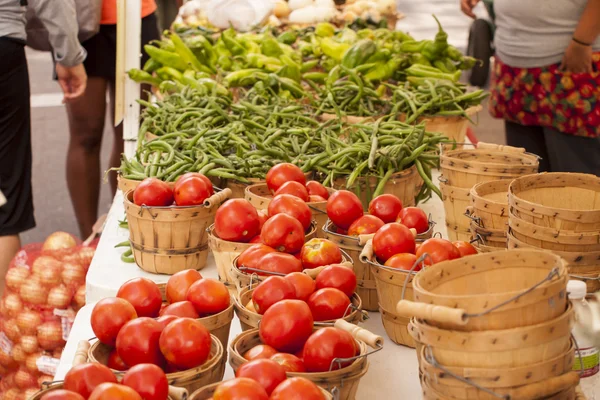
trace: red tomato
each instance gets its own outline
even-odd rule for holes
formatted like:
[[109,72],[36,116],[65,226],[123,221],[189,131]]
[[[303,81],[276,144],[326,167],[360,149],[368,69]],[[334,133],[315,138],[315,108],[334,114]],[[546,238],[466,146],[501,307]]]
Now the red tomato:
[[358,237],[359,235],[376,233],[385,223],[379,218],[375,216],[371,215],[364,215],[352,223],[352,224],[349,228],[347,233],[349,236]]
[[396,221],[410,228],[414,228],[418,234],[426,232],[429,230],[429,223],[428,218],[424,211],[419,208],[415,207],[407,207],[402,209],[398,215]]
[[180,369],[190,369],[202,365],[209,357],[211,346],[211,337],[210,333],[199,321],[188,318],[180,318],[170,324],[165,328],[160,336],[160,349],[164,355],[168,362]]
[[362,204],[359,198],[352,192],[345,190],[339,190],[330,196],[327,203],[326,209],[329,219],[338,227],[344,229],[348,229],[354,221],[361,217],[364,213]]
[[281,186],[287,182],[293,181],[298,182],[304,186],[306,182],[306,177],[300,168],[290,163],[281,163],[272,167],[268,172],[266,176],[266,182],[268,187],[272,192],[276,192]]
[[[312,220],[312,214],[309,207],[302,199],[288,194],[282,194],[274,197],[268,205],[268,213],[271,218],[278,214],[286,214],[298,220],[302,225],[305,232],[310,228]],[[267,220],[264,225],[268,224]]]
[[186,179],[190,177],[196,177],[201,179],[206,182],[206,183],[210,188],[210,195],[212,196],[214,193],[213,185],[209,178],[204,175],[200,173],[188,172],[181,176],[177,179],[176,183],[181,182]]
[[455,259],[461,257],[459,250],[450,241],[440,238],[431,238],[422,243],[416,255],[418,259],[425,253],[429,255],[429,257],[425,257],[424,261],[425,265],[429,265],[436,264],[443,261]]
[[179,206],[186,206],[199,205],[203,204],[206,199],[212,195],[212,184],[207,184],[206,181],[198,177],[189,177],[183,180],[178,180],[174,188],[174,195],[175,203]]
[[[260,227],[259,231],[263,229],[262,228],[264,224],[268,219],[269,218],[267,210],[259,210],[257,211],[259,218],[260,223]],[[257,237],[259,236],[258,234]]]
[[261,385],[253,379],[245,378],[237,378],[225,381],[218,385],[212,397],[213,400],[269,400],[269,396]]
[[170,323],[179,318],[180,318],[180,316],[172,315],[162,315],[156,319],[161,325],[163,330],[169,323]]
[[89,398],[89,400],[142,400],[142,397],[136,391],[131,388],[127,386],[115,383],[105,383],[98,386],[94,391]]
[[262,241],[268,246],[280,251],[293,254],[301,250],[305,239],[305,233],[302,224],[295,218],[286,214],[277,214],[269,219],[264,225],[261,234]]
[[256,359],[269,358],[278,352],[272,347],[264,344],[260,344],[255,346],[246,352],[243,356],[246,360],[250,361]]
[[318,182],[313,180],[306,182],[306,187],[308,191],[308,194],[312,196],[319,196],[325,200],[329,199],[329,192],[325,186]]
[[[286,253],[274,252],[276,253],[269,253],[260,259],[259,269],[264,270],[262,271],[277,272],[287,274],[295,272],[300,272],[303,270],[301,261],[294,256]],[[271,276],[269,273],[257,273],[258,275],[267,276]]]
[[[395,255],[391,257],[386,261],[384,265],[393,268],[410,271],[418,258],[414,254],[408,253],[401,253]],[[418,271],[422,269],[421,263],[415,267],[413,271]]]
[[168,279],[166,287],[166,297],[169,304],[186,300],[187,292],[193,283],[202,278],[201,274],[197,270],[188,269],[176,273]]
[[110,346],[115,346],[117,335],[121,328],[128,322],[138,317],[137,316],[135,309],[128,301],[115,297],[111,297],[100,300],[94,307],[91,314],[91,326],[94,333],[98,339],[103,343]]
[[309,199],[308,202],[310,203],[321,202],[325,202],[328,200],[320,196],[316,195],[309,195]]
[[271,276],[266,279],[255,288],[252,294],[252,300],[258,313],[263,314],[271,306],[279,301],[287,299],[296,299],[296,292],[293,285],[283,277],[279,276]]
[[286,379],[286,370],[278,363],[269,359],[256,359],[258,360],[249,361],[241,365],[236,372],[236,377],[241,378],[243,377],[252,379],[259,383],[265,390],[269,394],[282,382]]
[[159,340],[162,329],[162,324],[152,318],[142,317],[131,321],[124,325],[117,336],[116,347],[118,353],[125,364],[132,367],[138,364],[149,363],[155,364],[160,366],[164,365],[164,358],[160,351]]
[[193,305],[200,316],[203,317],[219,313],[227,309],[230,305],[230,296],[229,291],[223,283],[214,279],[204,278],[192,284],[188,291],[187,298]]
[[259,235],[255,236],[252,240],[251,239],[249,243],[256,244],[261,244],[262,242],[261,236]]
[[340,248],[334,243],[326,239],[318,238],[314,238],[303,244],[301,251],[301,258],[304,269],[311,269],[323,266],[342,262],[342,254]]
[[349,311],[350,299],[341,291],[334,288],[322,288],[324,289],[319,289],[311,295],[307,303],[311,311],[315,321],[327,321],[342,318]]
[[463,256],[478,254],[477,250],[475,248],[470,242],[464,241],[457,241],[453,242],[453,244],[459,251],[461,257],[465,257]]
[[285,194],[294,196],[306,202],[309,200],[309,194],[305,186],[300,183],[294,181],[290,181],[283,184],[274,194],[275,197],[281,194]]
[[356,355],[357,346],[355,341],[351,334],[345,331],[332,327],[327,327],[318,330],[313,333],[306,342],[303,352],[303,358],[306,369],[310,372],[325,372],[330,370],[336,370],[350,365],[352,361],[345,363],[334,362],[332,366],[332,361],[337,358],[350,358]]
[[54,390],[44,395],[40,400],[86,400],[80,394],[70,391],[62,389],[57,389],[59,390]]
[[341,265],[330,265],[321,271],[316,278],[316,289],[329,288],[335,288],[341,291],[350,298],[352,297],[357,285],[357,278],[352,268],[345,267]]
[[307,301],[310,296],[316,289],[316,284],[314,280],[306,274],[299,272],[295,272],[289,274],[285,276],[285,279],[293,285],[295,290],[295,294],[296,298],[303,301]]
[[263,244],[255,244],[243,251],[237,259],[237,267],[245,266],[246,267],[258,269],[262,269],[260,262],[263,257],[267,254],[276,252],[276,250],[270,247]]
[[273,392],[269,400],[324,400],[324,395],[317,385],[305,378],[301,377],[294,377],[288,379],[280,384]]
[[173,316],[185,318],[189,318],[196,319],[200,317],[193,304],[189,301],[181,301],[179,302],[173,303],[164,308],[161,312],[161,317],[166,316]]
[[128,370],[124,375],[121,383],[133,389],[142,396],[144,400],[167,400],[169,389],[169,385],[165,374],[162,369],[155,365],[151,364],[140,364]]
[[107,362],[107,366],[111,369],[119,371],[124,371],[128,369],[127,365],[125,364],[121,358],[120,358],[116,349],[113,349],[110,353]]
[[248,242],[253,238],[260,233],[260,220],[257,211],[251,203],[243,199],[232,199],[227,201],[219,207],[215,215],[214,229],[217,236],[223,240],[237,242]]
[[276,353],[269,358],[278,363],[283,367],[285,371],[289,373],[300,372],[305,372],[304,364],[302,360],[294,355],[287,353]]
[[406,226],[396,223],[389,223],[379,229],[373,238],[373,249],[375,254],[380,260],[384,262],[392,256],[396,254],[405,253],[415,253],[415,241],[413,233]]
[[113,372],[108,367],[98,363],[85,363],[72,367],[65,376],[63,388],[70,391],[75,392],[87,399],[97,386],[103,383],[110,382],[116,383],[117,379]]
[[162,295],[157,284],[146,278],[134,278],[124,283],[119,289],[117,293],[117,297],[121,298],[132,304],[136,312],[138,317],[157,317],[159,313],[162,303]]
[[383,194],[373,199],[369,204],[369,213],[381,219],[385,223],[395,222],[398,215],[403,208],[403,205],[400,199],[395,196],[391,194]]
[[139,206],[144,205],[151,207],[163,207],[172,205],[174,200],[173,192],[167,183],[161,181],[155,178],[146,178],[135,188],[133,195],[134,204]]
[[298,300],[283,300],[270,307],[264,314],[259,327],[259,334],[262,342],[273,347],[280,352],[295,352],[301,349],[307,338],[311,335],[313,327],[313,317],[310,309],[305,302]]

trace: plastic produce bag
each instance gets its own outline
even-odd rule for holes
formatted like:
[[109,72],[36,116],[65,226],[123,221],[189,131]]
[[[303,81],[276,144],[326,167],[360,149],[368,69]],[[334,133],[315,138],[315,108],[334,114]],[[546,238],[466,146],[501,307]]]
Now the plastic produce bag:
[[207,14],[210,23],[216,27],[222,29],[226,29],[231,26],[238,31],[247,31],[266,20],[273,13],[274,4],[272,0],[211,0],[207,8]]

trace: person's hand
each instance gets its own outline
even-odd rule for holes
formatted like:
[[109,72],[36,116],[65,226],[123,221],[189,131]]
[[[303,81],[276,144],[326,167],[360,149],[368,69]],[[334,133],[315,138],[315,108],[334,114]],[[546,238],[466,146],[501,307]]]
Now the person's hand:
[[58,79],[58,82],[64,94],[63,103],[70,102],[84,94],[87,82],[87,75],[83,63],[72,67],[66,67],[57,63],[56,66],[56,71]]
[[574,41],[571,41],[565,52],[560,68],[562,71],[574,73],[588,73],[593,72],[592,53],[592,46],[587,46],[579,44]]
[[476,18],[476,16],[473,12],[473,8],[478,4],[480,0],[460,0],[461,9],[463,13],[470,17],[474,19]]

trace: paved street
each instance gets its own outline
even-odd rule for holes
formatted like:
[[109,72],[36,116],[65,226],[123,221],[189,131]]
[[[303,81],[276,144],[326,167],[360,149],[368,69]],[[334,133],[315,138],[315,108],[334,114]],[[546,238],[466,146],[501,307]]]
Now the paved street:
[[[50,54],[28,51],[28,57],[32,94],[33,156],[33,180],[37,227],[23,235],[24,242],[40,241],[53,231],[62,230],[77,234],[77,228],[66,185],[65,174],[65,160],[68,141],[68,128],[65,109],[61,104],[61,94],[58,86],[52,79],[52,67]],[[462,48],[466,46],[470,20],[462,15],[459,9],[458,0],[399,0],[399,8],[407,17],[398,23],[398,28],[409,32],[417,38],[433,38],[438,28],[430,14],[438,16],[449,35],[451,43]],[[485,110],[479,117],[479,125],[474,128],[477,136],[480,140],[502,142],[501,125],[496,121],[491,120]],[[103,170],[106,169],[109,153],[112,143],[112,135],[110,131],[110,122],[107,117],[103,147]],[[106,183],[102,188],[100,207],[100,214],[108,210],[111,200],[109,187]]]

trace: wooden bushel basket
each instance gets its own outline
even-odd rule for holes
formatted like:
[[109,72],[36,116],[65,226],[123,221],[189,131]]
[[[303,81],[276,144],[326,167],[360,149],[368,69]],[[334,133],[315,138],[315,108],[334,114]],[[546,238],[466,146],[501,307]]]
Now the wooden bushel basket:
[[205,266],[208,253],[208,237],[206,229],[212,222],[217,209],[232,193],[226,189],[206,199],[204,205],[199,206],[177,207],[153,207],[139,206],[133,203],[133,191],[128,192],[125,196],[125,205],[130,235],[130,241],[136,263],[142,269],[150,273],[163,274],[172,274],[187,269],[201,269]]
[[[337,320],[334,327],[345,330],[352,334],[357,341],[360,349],[360,352],[351,365],[340,369],[327,372],[311,373],[287,373],[287,377],[303,377],[313,382],[317,385],[330,392],[336,390],[339,394],[339,400],[355,400],[360,380],[367,372],[368,368],[368,363],[367,356],[383,348],[383,338],[355,325],[349,323],[343,320]],[[243,357],[243,354],[255,346],[262,343],[260,339],[258,329],[254,329],[242,333],[235,338],[231,343],[229,349],[229,364],[235,372],[246,361]],[[367,352],[367,346],[372,347],[373,351]]]
[[[254,288],[250,287],[243,288],[239,295],[239,298],[235,297],[235,312],[239,319],[242,331],[245,331],[258,328],[263,315],[247,309],[246,305],[251,301]],[[343,319],[352,324],[357,324],[363,321],[366,317],[362,310],[362,302],[357,293],[354,293],[351,299],[351,303]],[[331,320],[327,321],[315,321],[314,323],[315,327],[333,326],[336,320]]]
[[458,187],[450,186],[444,182],[445,178],[440,176],[439,188],[442,194],[442,198],[444,206],[446,224],[448,228],[448,236],[451,241],[463,240],[468,242],[470,235],[470,219],[464,214],[471,203],[470,190]]
[[266,183],[264,179],[252,178],[248,178],[249,183],[245,183],[233,180],[226,180],[225,187],[230,189],[232,193],[231,198],[245,198],[245,189],[250,185],[262,183]]
[[542,173],[516,179],[511,184],[509,190],[509,202],[512,212],[516,217],[540,227],[546,227],[562,231],[585,232],[600,232],[600,177],[588,174],[568,173]]
[[[215,383],[204,387],[199,389],[193,393],[188,397],[188,400],[211,400],[216,390],[220,383]],[[322,388],[320,388],[323,395],[323,400],[333,400],[333,396],[329,392]]]
[[[262,184],[256,184],[246,187],[245,192],[245,199],[249,201],[257,210],[265,210],[268,208],[269,204],[273,197],[265,182]],[[328,219],[326,209],[327,201],[323,201],[321,202],[308,202],[307,204],[311,210],[312,218],[316,223],[317,229],[316,237],[324,237],[322,229]],[[328,187],[329,195],[333,194],[335,190]]]
[[[209,358],[203,365],[187,370],[167,374],[169,385],[186,389],[190,393],[202,387],[222,380],[225,370],[225,354],[221,342],[213,335],[211,335],[211,349]],[[91,346],[88,353],[88,357],[91,362],[97,362],[101,364],[106,365],[111,348],[96,340]]]
[[[383,193],[394,195],[400,199],[405,207],[415,205],[415,199],[421,188],[424,183],[415,166],[412,167],[392,175],[389,181],[385,184]],[[360,191],[359,197],[365,209],[366,209],[376,188],[378,183],[378,179],[374,177],[369,177],[368,182],[366,177],[359,177],[354,184],[348,189],[346,185],[348,176],[336,178],[333,183],[333,188],[337,190],[349,190],[357,194]]]
[[511,182],[510,180],[501,180],[497,181],[483,182],[472,187],[470,191],[471,203],[471,208],[467,210],[477,219],[478,225],[484,228],[491,229],[506,230],[508,223],[508,188]]
[[[462,116],[437,116],[435,115],[419,117],[416,123],[424,123],[426,132],[435,132],[454,140],[458,143],[461,143],[465,141],[466,134],[470,123],[469,119],[473,117],[482,110],[482,105],[477,105],[464,110],[468,117]],[[406,119],[404,115],[400,116],[400,120],[404,121]]]
[[493,247],[497,247],[503,249],[507,249],[507,237],[506,239],[507,230],[506,228],[502,229],[490,229],[481,227],[477,224],[476,220],[473,220],[470,225],[471,236],[480,240],[486,245]]
[[402,299],[395,309],[399,315],[420,318],[437,327],[462,331],[480,331],[494,329],[507,329],[538,324],[543,322],[552,320],[563,314],[567,307],[566,285],[568,280],[566,264],[559,256],[548,252],[533,250],[512,250],[500,252],[485,253],[439,263],[420,271],[413,279],[414,302]]

